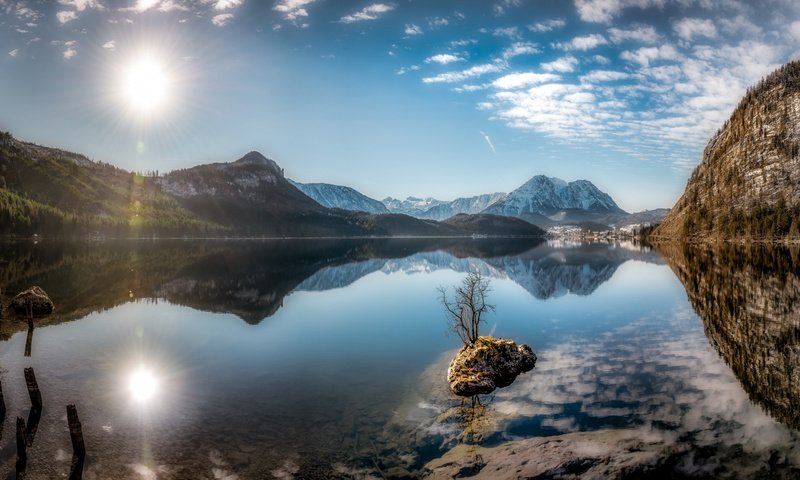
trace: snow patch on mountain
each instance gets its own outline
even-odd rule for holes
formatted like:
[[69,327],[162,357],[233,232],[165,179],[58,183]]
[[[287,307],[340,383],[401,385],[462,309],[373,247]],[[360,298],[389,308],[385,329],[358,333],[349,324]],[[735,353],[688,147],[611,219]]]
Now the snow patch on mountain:
[[389,210],[379,201],[366,196],[354,189],[349,187],[322,183],[310,183],[304,184],[290,180],[291,183],[305,194],[310,197],[318,203],[329,208],[336,208],[354,211],[361,211],[369,213],[389,213]]

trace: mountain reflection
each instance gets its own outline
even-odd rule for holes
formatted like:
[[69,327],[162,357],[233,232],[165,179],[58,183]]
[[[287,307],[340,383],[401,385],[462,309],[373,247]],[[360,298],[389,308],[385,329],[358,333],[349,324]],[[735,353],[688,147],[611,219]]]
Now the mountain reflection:
[[800,409],[800,278],[797,246],[785,247],[764,245],[744,246],[726,245],[715,248],[703,248],[696,246],[665,245],[660,248],[670,266],[683,283],[692,306],[703,321],[705,333],[710,342],[733,371],[751,400],[779,421],[795,429],[800,429],[800,418],[797,414]]
[[[30,285],[39,285],[47,291],[58,307],[56,313],[41,324],[54,323],[80,318],[89,313],[137,300],[156,301],[160,299],[206,311],[232,313],[249,323],[256,324],[275,313],[283,305],[283,299],[295,290],[321,291],[344,287],[373,272],[428,272],[445,268],[462,273],[476,268],[489,277],[511,279],[540,300],[568,294],[589,295],[610,278],[621,264],[631,259],[660,263],[657,253],[631,245],[542,243],[538,240],[458,239],[362,239],[355,240],[237,241],[140,241],[11,243],[5,246],[0,257],[0,285],[5,293],[14,293]],[[5,338],[20,325],[4,322],[0,334]]]

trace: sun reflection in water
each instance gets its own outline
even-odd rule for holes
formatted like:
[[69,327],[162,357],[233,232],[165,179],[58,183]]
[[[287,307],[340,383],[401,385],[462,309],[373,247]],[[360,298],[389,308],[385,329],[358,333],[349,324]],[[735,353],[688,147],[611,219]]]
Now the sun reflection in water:
[[159,385],[158,380],[148,368],[141,366],[130,375],[128,382],[128,388],[133,400],[140,403],[145,403],[151,400],[157,393]]

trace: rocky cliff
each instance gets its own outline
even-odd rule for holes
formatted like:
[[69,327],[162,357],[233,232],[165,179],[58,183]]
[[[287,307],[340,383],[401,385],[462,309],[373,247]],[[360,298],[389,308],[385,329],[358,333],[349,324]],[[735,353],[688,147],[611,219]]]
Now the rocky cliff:
[[766,239],[788,236],[798,237],[798,215],[800,211],[800,103],[800,62],[790,62],[771,74],[749,90],[729,119],[710,141],[704,150],[702,160],[691,176],[683,195],[655,233],[656,236],[694,239],[746,237]]

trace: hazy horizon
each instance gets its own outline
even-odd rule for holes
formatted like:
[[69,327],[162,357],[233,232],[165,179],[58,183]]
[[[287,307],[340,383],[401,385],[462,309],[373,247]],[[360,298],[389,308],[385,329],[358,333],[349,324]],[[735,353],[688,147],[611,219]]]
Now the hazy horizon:
[[789,0],[746,2],[734,0],[577,0],[570,2],[503,0],[465,4],[453,1],[336,2],[321,0],[281,0],[262,2],[239,0],[62,0],[50,2],[0,0],[0,98],[5,106],[0,125],[22,140],[70,150],[131,170],[162,172],[203,163],[233,161],[253,149],[276,161],[294,181],[347,185],[375,199],[431,196],[443,200],[514,189],[538,173],[570,181],[585,178],[609,194],[628,212],[673,206],[709,137],[722,125],[749,85],[800,53],[800,6]]

